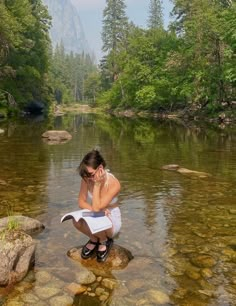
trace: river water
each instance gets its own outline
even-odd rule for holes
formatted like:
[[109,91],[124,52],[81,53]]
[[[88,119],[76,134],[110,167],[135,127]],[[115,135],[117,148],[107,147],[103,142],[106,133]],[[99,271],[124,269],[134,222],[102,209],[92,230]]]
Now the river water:
[[[0,135],[0,155],[1,165],[0,178],[4,183],[0,184],[0,218],[12,214],[21,214],[38,219],[45,225],[46,229],[35,237],[37,245],[35,266],[23,281],[12,288],[0,288],[0,305],[126,305],[154,305],[211,306],[236,305],[236,187],[236,137],[235,130],[216,126],[188,126],[170,121],[162,122],[150,119],[120,118],[90,114],[71,114],[61,117],[51,118],[45,121],[25,119],[19,122],[1,122],[0,127],[6,131]],[[75,170],[85,153],[98,145],[111,171],[121,181],[122,189],[119,197],[123,223],[121,232],[114,242],[130,251],[134,258],[124,270],[113,272],[110,278],[115,282],[115,286],[107,286],[97,274],[95,282],[87,286],[87,290],[79,295],[74,296],[65,289],[72,283],[76,283],[81,266],[66,256],[68,250],[86,242],[87,238],[79,235],[70,222],[60,223],[61,216],[65,213],[77,209],[77,197],[81,180]],[[58,145],[49,145],[42,140],[41,134],[48,129],[65,129],[73,135],[72,141]],[[163,165],[176,164],[188,169],[208,173],[204,178],[196,173],[191,174],[162,170]]]

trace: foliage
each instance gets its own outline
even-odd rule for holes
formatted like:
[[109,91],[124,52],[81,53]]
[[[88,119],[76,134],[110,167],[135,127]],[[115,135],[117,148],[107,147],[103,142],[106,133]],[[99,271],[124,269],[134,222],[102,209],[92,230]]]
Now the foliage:
[[162,1],[160,0],[150,0],[149,13],[148,23],[148,27],[152,29],[159,28],[163,28],[163,18],[162,5]]
[[47,76],[48,64],[48,51],[50,43],[48,35],[48,31],[50,26],[50,18],[46,9],[42,4],[40,0],[20,0],[8,1],[1,3],[5,20],[3,27],[0,26],[0,37],[4,37],[0,42],[1,57],[0,66],[2,88],[10,92],[17,102],[19,107],[22,108],[31,101],[40,101],[45,103],[49,103],[48,96]]
[[[66,55],[63,44],[59,46],[57,45],[51,57],[50,78],[54,98],[59,104],[62,103],[66,104],[84,101],[93,99],[91,100],[95,101],[98,88],[98,86],[95,81],[96,77],[96,73],[97,69],[91,58],[88,54],[77,54],[71,53]],[[92,84],[92,88],[88,88]]]
[[102,33],[103,47],[103,51],[108,52],[106,51],[111,51],[116,52],[120,44],[123,44],[126,38],[126,34],[128,23],[127,16],[126,18],[125,10],[126,6],[123,0],[106,0],[106,6],[103,12],[103,29]]
[[[93,105],[97,104],[107,108],[116,108],[157,111],[172,111],[187,108],[189,112],[206,108],[210,113],[221,109],[222,102],[230,103],[236,99],[236,59],[235,55],[236,47],[236,1],[224,0],[172,0],[174,6],[172,14],[174,19],[168,30],[163,29],[162,0],[150,0],[148,14],[148,29],[141,29],[127,19],[125,0],[106,0],[106,4],[103,14],[103,28],[102,35],[104,56],[101,61],[98,70],[89,54],[66,54],[62,44],[52,51],[48,33],[50,26],[50,17],[41,0],[0,0],[0,74],[1,90],[8,93],[13,97],[10,101],[16,101],[20,109],[24,109],[25,105],[32,101],[39,101],[48,106],[53,98],[58,103],[89,103]],[[5,95],[0,95],[0,104],[2,108],[14,109]]]
[[[128,31],[129,26],[128,25],[128,21],[125,10],[126,6],[124,0],[106,0],[106,6],[103,12],[103,25],[102,36],[103,46],[102,48],[104,52],[108,52],[108,56],[104,56],[102,67],[104,68],[106,67],[110,72],[111,77],[107,78],[107,74],[105,70],[101,71],[106,74],[102,76],[103,80],[107,79],[108,83],[110,78],[112,81],[116,80],[119,72],[119,69],[117,59],[117,55],[126,47]],[[107,88],[110,85],[106,85]]]
[[[149,29],[141,29],[129,23],[128,32],[123,41],[119,41],[119,45],[125,47],[116,49],[115,58],[113,49],[107,47],[108,53],[101,64],[101,80],[102,92],[99,102],[109,108],[130,108],[140,110],[170,111],[187,108],[190,112],[207,107],[212,110],[219,110],[221,103],[225,101],[229,102],[235,100],[236,96],[235,88],[236,72],[235,52],[236,44],[236,6],[235,2],[219,0],[195,0],[191,1],[185,0],[173,0],[174,7],[173,12],[175,19],[168,30],[164,30],[161,24],[161,1],[151,1],[149,15]],[[111,23],[116,20],[110,18]]]

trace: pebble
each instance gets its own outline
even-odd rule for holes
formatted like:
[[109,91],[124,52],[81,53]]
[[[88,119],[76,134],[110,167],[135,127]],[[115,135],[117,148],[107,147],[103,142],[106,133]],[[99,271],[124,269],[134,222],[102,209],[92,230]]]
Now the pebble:
[[196,266],[202,268],[207,268],[212,267],[216,265],[216,260],[211,256],[206,254],[202,254],[195,257],[192,257],[190,261]]
[[67,291],[75,295],[78,294],[80,294],[86,291],[88,289],[84,286],[79,285],[81,284],[72,283],[68,285],[65,289]]
[[83,284],[90,284],[96,281],[96,277],[93,272],[89,271],[81,271],[81,272],[76,274],[76,281],[77,279],[78,283]]
[[150,302],[155,304],[156,305],[161,305],[166,304],[170,302],[170,300],[167,294],[161,291],[153,289],[149,289],[151,290],[148,290],[147,295],[149,299]]
[[[66,306],[68,305],[72,305],[73,303],[73,298],[69,296],[64,295],[62,296],[57,296],[50,299],[49,302],[50,306],[55,306],[62,305],[60,306],[64,305]],[[38,305],[37,303],[36,305]]]

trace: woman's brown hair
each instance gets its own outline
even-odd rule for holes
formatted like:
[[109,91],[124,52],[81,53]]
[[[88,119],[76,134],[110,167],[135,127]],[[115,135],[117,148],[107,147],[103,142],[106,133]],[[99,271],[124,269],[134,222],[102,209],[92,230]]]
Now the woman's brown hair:
[[101,164],[105,169],[106,163],[104,159],[98,150],[94,149],[93,150],[87,153],[82,160],[77,170],[82,178],[90,177],[89,176],[89,174],[87,170],[87,167],[92,167],[95,171]]

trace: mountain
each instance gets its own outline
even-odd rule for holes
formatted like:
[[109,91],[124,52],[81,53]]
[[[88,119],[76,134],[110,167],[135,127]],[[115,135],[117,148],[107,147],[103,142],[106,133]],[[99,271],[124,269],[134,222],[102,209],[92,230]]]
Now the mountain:
[[72,51],[75,53],[80,53],[84,52],[90,54],[90,49],[87,41],[85,35],[81,21],[77,10],[72,4],[70,0],[41,0],[48,8],[49,13],[52,18],[52,26],[50,32],[50,36],[52,41],[53,47],[62,42],[67,53]]

